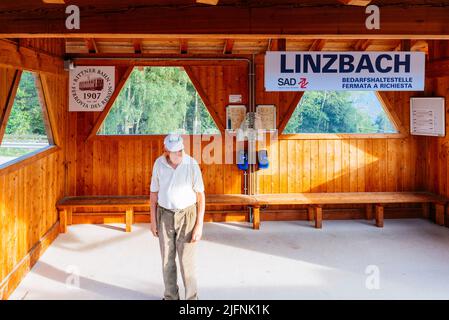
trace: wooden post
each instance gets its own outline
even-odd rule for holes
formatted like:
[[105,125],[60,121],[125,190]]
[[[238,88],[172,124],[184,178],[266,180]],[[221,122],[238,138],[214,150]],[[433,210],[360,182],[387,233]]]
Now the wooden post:
[[322,227],[322,207],[320,206],[316,206],[314,207],[315,219],[315,228],[321,229]]
[[422,203],[422,206],[423,218],[428,219],[429,219],[430,215],[430,203]]
[[59,211],[59,219],[60,227],[59,225],[60,233],[66,233],[67,231],[67,209],[64,209]]
[[441,226],[445,226],[444,225],[445,205],[441,203],[435,203],[435,223]]
[[253,206],[253,229],[258,230],[260,226],[260,207],[258,206]]
[[383,227],[384,225],[384,206],[380,204],[376,204],[375,209],[375,214],[376,226],[379,227]]
[[372,220],[373,218],[373,206],[372,204],[368,204],[366,205],[366,209],[365,216],[366,220]]
[[313,221],[314,219],[314,211],[313,207],[309,206],[307,207],[308,213],[308,221]]
[[128,207],[126,210],[126,232],[131,232],[131,228],[133,217],[133,209],[132,207]]
[[67,225],[72,225],[72,221],[73,209],[74,208],[70,207],[68,208],[67,209]]

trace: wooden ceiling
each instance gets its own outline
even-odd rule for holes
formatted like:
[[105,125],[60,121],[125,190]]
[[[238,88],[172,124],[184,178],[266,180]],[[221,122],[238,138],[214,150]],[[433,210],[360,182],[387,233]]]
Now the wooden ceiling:
[[[366,6],[371,3],[372,0],[338,0],[342,3],[346,5]],[[220,0],[195,0],[196,4],[197,3],[212,5],[217,5],[219,1]],[[42,0],[43,3],[50,4],[63,4],[70,2],[67,0]]]
[[[88,46],[90,51],[96,50],[93,46],[98,45],[98,49],[111,38],[117,38],[116,49],[129,51],[129,44],[135,40],[121,40],[122,39],[143,39],[143,50],[158,50],[156,42],[163,38],[168,40],[160,45],[166,50],[170,47],[185,47],[186,43],[193,50],[219,50],[213,46],[221,47],[221,43],[228,38],[235,40],[234,50],[251,51],[263,50],[271,38],[287,38],[290,46],[301,38],[311,41],[318,39],[379,39],[414,39],[418,40],[449,39],[449,0],[410,0],[406,1],[392,0],[221,0],[215,5],[213,0],[207,0],[210,4],[198,3],[194,0],[65,0],[65,4],[47,3],[42,0],[17,0],[13,1],[0,1],[0,38],[74,38],[85,39],[94,38],[96,43],[91,42]],[[365,26],[366,13],[364,7],[369,4],[378,5],[381,9],[381,28],[377,30],[368,30]],[[66,21],[65,5],[74,4],[79,6],[81,14],[81,29],[66,29]],[[70,47],[81,47],[76,41],[70,41]],[[175,42],[180,40],[185,43],[180,45]],[[204,46],[202,41],[207,39],[208,43]],[[44,0],[53,2],[62,0]],[[332,46],[330,41],[326,46]]]
[[383,51],[399,50],[428,51],[428,42],[421,40],[412,40],[408,41],[398,40],[356,39],[352,40],[344,39],[280,39],[236,39],[218,38],[202,39],[194,38],[172,39],[122,39],[94,38],[82,39],[69,37],[66,41],[66,54],[75,55],[128,54],[161,54],[174,55],[178,54],[209,55],[234,54],[238,55],[257,54],[272,50],[305,51]]

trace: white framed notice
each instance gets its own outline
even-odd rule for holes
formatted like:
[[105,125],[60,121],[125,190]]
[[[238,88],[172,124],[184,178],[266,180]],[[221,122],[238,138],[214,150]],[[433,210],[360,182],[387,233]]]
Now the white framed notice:
[[368,91],[423,91],[425,75],[425,52],[401,52],[397,51],[385,52],[337,52],[309,51],[305,52],[297,51],[268,51],[265,55],[264,83],[266,91],[297,91],[320,90],[338,90],[345,91],[349,90]]
[[115,66],[80,66],[70,70],[69,81],[69,111],[73,112],[88,111],[102,111],[111,97],[115,89]]
[[229,103],[231,104],[242,103],[242,95],[240,94],[230,94],[229,97]]
[[274,105],[258,105],[256,108],[256,112],[259,116],[261,121],[261,128],[258,129],[260,129],[268,131],[272,131],[276,130],[276,106]]
[[240,128],[241,123],[244,121],[246,113],[246,106],[244,105],[228,105],[226,108],[226,129],[232,131],[237,129]]
[[412,135],[437,136],[445,136],[445,97],[412,97],[410,100],[410,129]]

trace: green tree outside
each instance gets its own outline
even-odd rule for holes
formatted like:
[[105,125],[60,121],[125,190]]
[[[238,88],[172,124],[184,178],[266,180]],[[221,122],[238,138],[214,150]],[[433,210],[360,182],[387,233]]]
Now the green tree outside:
[[136,134],[165,134],[172,132],[187,134],[220,133],[213,120],[183,68],[175,67],[136,67],[113,105],[98,134],[113,135]]
[[373,92],[345,91],[306,91],[284,130],[284,133],[391,133],[396,131],[391,123],[377,98]]

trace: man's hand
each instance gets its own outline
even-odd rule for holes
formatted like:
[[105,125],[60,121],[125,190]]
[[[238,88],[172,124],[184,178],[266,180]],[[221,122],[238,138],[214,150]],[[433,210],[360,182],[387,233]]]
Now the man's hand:
[[152,233],[155,237],[158,237],[158,233],[156,223],[152,222],[150,224],[150,229]]
[[203,226],[199,224],[196,224],[192,232],[192,237],[191,242],[197,242],[201,239],[202,235],[202,228]]

